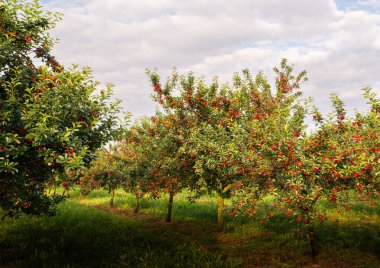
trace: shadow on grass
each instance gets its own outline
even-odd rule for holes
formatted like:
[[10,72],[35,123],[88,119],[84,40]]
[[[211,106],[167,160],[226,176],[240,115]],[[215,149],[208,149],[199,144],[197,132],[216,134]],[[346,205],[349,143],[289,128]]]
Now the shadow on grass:
[[[210,196],[206,196],[194,202],[189,201],[186,194],[181,193],[174,196],[172,217],[176,221],[189,221],[207,224],[212,224],[216,223],[217,217],[217,204]],[[161,217],[165,217],[167,212],[168,199],[168,195],[164,195],[158,199],[142,198],[139,203],[139,210],[142,212],[152,214]],[[131,194],[127,194],[123,192],[116,192],[114,203],[116,207],[121,207],[126,208],[133,212],[135,203],[135,196]],[[103,191],[94,191],[87,197],[90,199],[99,200],[99,198],[104,199],[104,204],[108,204],[109,196]]]
[[[368,211],[368,209],[358,206],[356,210],[349,213],[343,217],[341,221],[335,222],[331,220],[325,221],[319,221],[315,223],[315,232],[319,253],[318,261],[320,265],[331,267],[335,265],[347,265],[348,262],[353,267],[379,267],[380,263],[380,224],[377,217],[373,218],[373,222],[367,220],[364,222],[360,221],[359,212]],[[304,238],[296,238],[295,233],[295,226],[294,222],[283,214],[277,214],[260,226],[254,219],[248,220],[243,224],[245,233],[250,229],[259,229],[263,230],[252,237],[245,247],[253,251],[260,251],[266,248],[266,252],[270,251],[272,256],[276,256],[280,262],[287,262],[291,259],[297,259],[301,260],[294,265],[305,265],[311,261],[309,242]],[[369,215],[376,215],[373,209]],[[309,257],[308,262],[304,257]],[[261,235],[266,232],[266,236]]]
[[117,216],[94,208],[83,207],[74,201],[70,200],[61,205],[57,216],[49,218],[39,218],[23,217],[17,220],[8,219],[1,223],[0,256],[0,263],[6,267],[118,267],[122,266],[131,267],[233,267],[239,264],[240,260],[231,260],[220,254],[211,252],[205,252],[196,241],[200,235],[208,238],[202,242],[211,244],[216,242],[216,233],[208,231],[203,235],[201,230],[194,228],[189,229],[185,226],[162,224],[158,227],[156,223],[146,223],[139,221],[131,221],[124,217]]
[[[268,205],[264,204],[255,217],[227,217],[227,232],[234,240],[238,240],[240,243],[230,250],[233,255],[248,258],[251,265],[259,267],[268,265],[277,267],[288,266],[300,267],[311,266],[313,263],[310,252],[310,246],[308,240],[295,237],[296,227],[295,222],[282,213],[278,212],[263,224],[258,223],[266,216]],[[318,246],[320,254],[317,259],[317,263],[323,267],[332,267],[336,266],[351,267],[380,267],[380,229],[379,214],[377,208],[371,208],[368,203],[359,204],[353,205],[351,211],[343,215],[335,214],[335,210],[327,210],[331,217],[329,221],[319,221],[315,223],[315,228]],[[336,224],[331,220],[335,218],[341,218]]]
[[[135,200],[133,195],[128,195],[121,190],[116,192],[115,208],[109,209],[109,194],[104,191],[95,191],[85,198],[72,193],[72,197],[59,207],[58,216],[47,218],[23,217],[17,220],[8,219],[0,223],[0,266],[9,267],[232,267],[236,266],[251,267],[309,267],[313,264],[309,255],[308,241],[295,238],[293,224],[285,215],[277,214],[263,225],[259,224],[260,219],[265,216],[267,207],[264,205],[258,216],[251,218],[226,216],[226,227],[224,233],[217,233],[215,228],[216,216],[216,202],[213,196],[202,197],[195,203],[190,203],[184,194],[179,194],[174,198],[173,223],[165,223],[162,219],[166,212],[167,197],[141,202],[141,212],[136,215],[132,212]],[[316,226],[316,230],[320,252],[318,263],[321,267],[375,267],[380,264],[379,255],[380,231],[377,212],[368,214],[368,206],[354,205],[351,212],[354,220],[341,221],[338,225],[331,222],[319,222]],[[366,223],[361,222],[362,216],[367,218]]]

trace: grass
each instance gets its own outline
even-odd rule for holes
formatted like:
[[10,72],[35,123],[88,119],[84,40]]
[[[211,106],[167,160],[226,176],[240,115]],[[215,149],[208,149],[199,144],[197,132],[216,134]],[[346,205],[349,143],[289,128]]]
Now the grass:
[[93,191],[86,197],[82,197],[75,191],[70,193],[71,197],[59,206],[58,214],[53,217],[35,217],[23,216],[17,220],[7,219],[0,223],[0,267],[11,267],[337,267],[380,267],[380,201],[374,209],[365,203],[353,201],[352,210],[342,215],[330,210],[322,201],[321,206],[328,215],[339,219],[338,224],[329,221],[316,224],[316,231],[320,253],[315,263],[310,259],[308,243],[301,239],[296,239],[289,219],[279,214],[261,226],[257,219],[227,216],[225,231],[219,234],[216,230],[216,197],[212,195],[204,196],[195,203],[189,203],[186,193],[175,195],[173,211],[173,223],[167,223],[163,221],[166,212],[167,198],[141,201],[141,211],[137,214],[133,214],[134,196],[120,191],[116,192],[114,209],[108,206],[110,197],[106,191]]

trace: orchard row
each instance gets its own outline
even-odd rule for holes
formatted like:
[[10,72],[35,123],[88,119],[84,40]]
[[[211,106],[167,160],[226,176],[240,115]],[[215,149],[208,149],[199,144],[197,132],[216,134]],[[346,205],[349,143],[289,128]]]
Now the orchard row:
[[[84,172],[80,179],[83,189],[105,188],[112,192],[119,186],[136,195],[136,213],[139,197],[147,193],[157,198],[162,193],[169,193],[167,221],[171,221],[171,211],[175,194],[187,189],[195,199],[206,191],[218,193],[218,228],[223,229],[224,199],[233,196],[235,200],[231,214],[255,215],[258,202],[266,196],[273,196],[275,200],[273,205],[281,208],[289,218],[293,218],[298,235],[309,239],[313,257],[317,254],[314,232],[314,222],[326,220],[326,215],[317,210],[317,201],[323,198],[328,199],[338,211],[349,210],[348,192],[353,191],[362,198],[369,201],[379,195],[380,155],[380,102],[369,88],[364,89],[363,94],[371,107],[367,113],[356,113],[353,118],[348,118],[342,101],[335,95],[331,96],[334,111],[325,119],[316,107],[310,107],[310,100],[302,99],[300,84],[306,80],[306,71],[293,76],[293,67],[288,65],[286,60],[282,60],[280,66],[274,69],[275,88],[271,88],[262,72],[253,77],[247,69],[234,75],[232,85],[219,85],[216,81],[210,85],[190,74],[183,76],[174,71],[163,85],[157,72],[147,71],[152,83],[153,97],[161,106],[161,110],[154,116],[139,120],[129,128],[121,139],[108,148],[101,151],[91,167]],[[308,129],[305,120],[309,117],[313,118],[315,125],[313,130]],[[271,217],[272,211],[268,211],[267,219]]]
[[[102,186],[112,192],[120,186],[136,195],[136,212],[140,196],[147,194],[158,197],[163,193],[170,193],[167,221],[171,221],[171,211],[175,194],[186,188],[195,199],[206,191],[218,193],[218,228],[223,229],[224,199],[234,196],[234,206],[230,214],[255,215],[258,202],[266,196],[274,196],[274,204],[284,209],[289,217],[293,218],[299,235],[309,238],[312,254],[316,256],[316,246],[313,226],[316,221],[325,220],[326,216],[317,210],[317,201],[323,198],[328,199],[339,210],[349,210],[347,196],[348,190],[369,201],[379,195],[380,178],[380,101],[369,88],[362,90],[369,105],[369,110],[348,118],[343,102],[336,95],[332,95],[333,112],[326,118],[302,96],[300,85],[307,80],[305,71],[295,76],[293,68],[285,59],[274,70],[274,88],[262,72],[253,77],[248,70],[235,74],[231,84],[219,85],[216,79],[209,85],[192,74],[179,75],[176,71],[163,83],[156,71],[146,71],[152,85],[152,97],[161,107],[155,116],[144,118],[127,127],[126,120],[119,121],[120,103],[111,101],[112,91],[111,87],[98,91],[100,85],[94,81],[89,69],[66,69],[50,54],[54,41],[49,35],[49,31],[59,19],[59,15],[43,12],[37,1],[5,0],[0,8],[0,205],[5,216],[16,216],[20,213],[53,215],[56,204],[64,197],[47,193],[46,189],[50,183],[62,182],[62,186],[81,185],[83,192]],[[314,118],[315,126],[309,129],[305,123],[308,117]],[[268,220],[272,212],[268,211]]]

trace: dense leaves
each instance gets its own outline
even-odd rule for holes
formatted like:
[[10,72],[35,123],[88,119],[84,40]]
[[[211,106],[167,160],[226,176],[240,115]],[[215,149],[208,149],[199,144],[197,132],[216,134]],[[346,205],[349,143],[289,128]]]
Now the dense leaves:
[[62,199],[55,196],[47,196],[44,191],[48,180],[54,180],[69,171],[75,170],[89,163],[95,150],[118,134],[117,124],[118,102],[110,103],[111,91],[110,86],[96,94],[98,83],[92,80],[91,71],[87,68],[80,70],[74,68],[66,70],[50,53],[53,43],[48,32],[59,18],[57,14],[42,11],[37,1],[10,1],[4,1],[0,8],[0,127],[0,206],[10,215],[14,215],[21,211],[33,214],[53,214],[52,205]]

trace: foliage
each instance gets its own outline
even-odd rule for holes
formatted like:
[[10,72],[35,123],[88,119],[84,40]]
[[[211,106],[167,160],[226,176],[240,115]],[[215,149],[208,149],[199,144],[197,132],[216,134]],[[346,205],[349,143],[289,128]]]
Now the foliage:
[[[184,136],[181,151],[193,159],[196,176],[188,187],[206,186],[209,191],[216,191],[220,195],[219,222],[222,226],[223,204],[223,197],[229,197],[232,185],[240,185],[249,178],[249,186],[253,184],[252,177],[256,178],[255,183],[267,183],[270,176],[265,168],[260,162],[265,161],[256,157],[254,150],[259,147],[266,146],[270,140],[289,132],[284,130],[285,122],[295,126],[301,119],[295,118],[299,113],[292,117],[291,110],[299,108],[294,103],[301,94],[291,92],[305,79],[306,72],[302,72],[296,77],[292,77],[292,67],[287,65],[287,60],[283,60],[279,69],[275,69],[277,76],[276,91],[272,94],[269,83],[264,75],[260,72],[254,79],[247,70],[243,70],[241,75],[236,73],[233,78],[233,85],[219,85],[216,78],[209,87],[205,84],[203,79],[196,79],[191,72],[186,76],[179,76],[175,70],[163,87],[160,83],[160,78],[157,72],[148,71],[155,91],[154,98],[168,114],[175,114],[179,120],[177,127],[181,128]],[[258,176],[254,172],[258,169],[262,172]],[[296,128],[302,128],[301,124]],[[254,155],[255,159],[249,159]],[[178,161],[176,165],[182,165]],[[249,177],[249,173],[255,174]],[[259,186],[265,191],[265,187]]]
[[37,1],[16,1],[6,0],[0,7],[0,126],[1,130],[0,139],[0,205],[8,215],[15,215],[20,211],[33,214],[53,214],[52,206],[62,199],[55,196],[47,196],[44,192],[47,182],[68,171],[74,171],[90,162],[95,150],[118,134],[117,117],[119,110],[118,101],[110,103],[112,91],[109,86],[97,95],[98,83],[94,81],[88,68],[79,71],[75,68],[65,70],[50,53],[53,43],[48,33],[61,16],[47,12],[43,12]]
[[[379,127],[379,102],[370,89],[365,89],[365,97],[370,101],[371,109],[367,114],[357,113],[356,118],[347,119],[343,103],[336,95],[332,95],[334,113],[325,121],[317,109],[313,108],[314,117],[318,128],[310,134],[304,121],[310,110],[309,105],[312,100],[301,100],[300,84],[307,80],[305,71],[293,76],[294,69],[284,58],[279,67],[274,67],[275,77],[275,88],[271,89],[269,82],[261,72],[254,79],[247,70],[233,76],[233,86],[227,85],[219,86],[216,79],[210,86],[205,85],[204,80],[195,78],[191,72],[188,76],[180,76],[175,70],[162,87],[157,71],[148,71],[154,90],[153,97],[162,107],[166,114],[176,116],[179,121],[175,127],[180,128],[183,142],[179,151],[193,159],[193,171],[198,175],[185,184],[191,189],[195,186],[205,185],[209,191],[215,190],[220,196],[218,222],[223,225],[223,197],[227,197],[232,193],[241,197],[231,214],[239,211],[252,216],[256,213],[256,203],[265,196],[274,195],[277,199],[275,205],[286,208],[286,215],[294,218],[297,228],[297,236],[305,235],[309,239],[313,256],[317,255],[313,224],[317,220],[325,220],[325,215],[317,211],[316,202],[322,198],[327,198],[336,206],[341,206],[348,211],[347,190],[355,189],[360,196],[379,195],[379,139],[376,134]],[[264,219],[270,218],[272,213],[270,209]],[[177,161],[177,166],[183,164]]]
[[[379,195],[379,155],[378,150],[380,141],[377,135],[379,118],[376,109],[378,102],[372,103],[371,111],[367,114],[356,113],[356,118],[348,119],[342,102],[336,95],[332,95],[332,101],[335,110],[328,120],[324,120],[316,108],[312,112],[319,128],[310,134],[290,127],[289,132],[294,132],[293,136],[284,136],[273,143],[272,131],[264,130],[266,139],[272,138],[271,143],[266,142],[262,144],[261,149],[255,151],[255,156],[265,160],[255,178],[260,177],[263,171],[263,166],[267,167],[270,183],[264,192],[274,194],[277,198],[276,206],[284,208],[284,212],[288,217],[293,219],[297,227],[297,236],[304,236],[309,239],[313,257],[317,254],[317,247],[314,226],[316,221],[324,221],[327,217],[325,213],[317,210],[317,201],[323,198],[329,200],[339,213],[350,210],[348,190],[355,190],[357,195],[367,199],[370,197]],[[236,210],[242,210],[251,216],[256,213],[255,207],[258,201],[257,192],[262,190],[255,182],[253,186],[241,190],[244,197],[237,204]],[[370,90],[366,89],[366,97],[375,96]],[[272,216],[273,211],[269,210],[264,220]],[[304,116],[306,109],[299,115]]]

